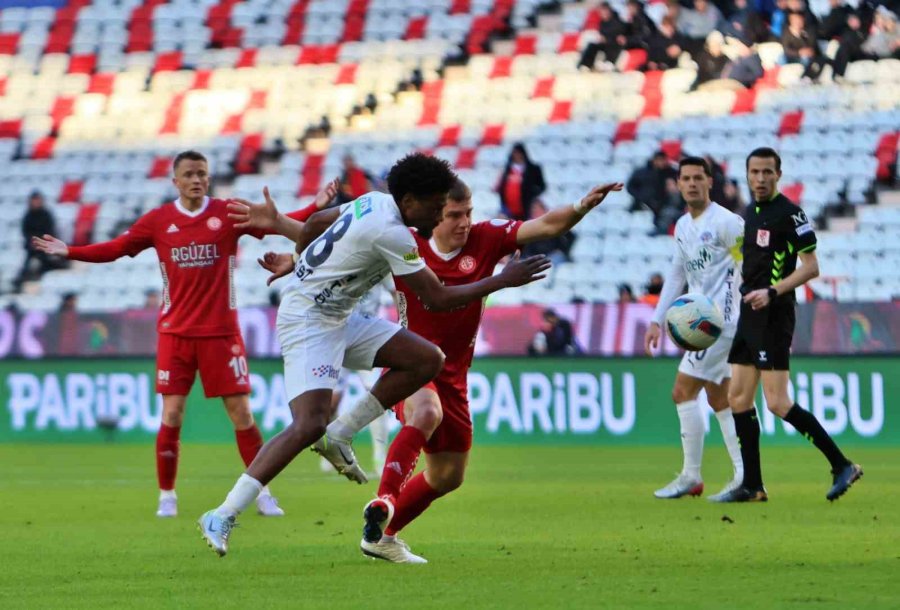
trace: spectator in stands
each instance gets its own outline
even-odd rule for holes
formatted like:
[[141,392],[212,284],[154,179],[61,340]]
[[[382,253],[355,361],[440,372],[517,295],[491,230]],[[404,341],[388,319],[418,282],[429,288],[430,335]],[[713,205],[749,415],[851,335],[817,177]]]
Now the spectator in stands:
[[742,216],[746,205],[743,200],[741,191],[736,180],[732,179],[726,179],[724,183],[724,192],[722,198],[714,200],[730,211]]
[[575,339],[571,323],[561,317],[552,309],[548,309],[543,312],[541,328],[536,334],[528,348],[528,354],[532,356],[565,356],[578,354],[582,352]]
[[748,88],[752,88],[756,81],[764,76],[764,70],[761,59],[756,50],[740,42],[735,42],[734,45],[738,50],[738,58],[731,63],[723,72],[723,77],[733,80]]
[[501,212],[509,218],[517,220],[528,220],[531,216],[531,207],[534,201],[545,191],[546,187],[541,167],[531,161],[523,143],[516,143],[513,147],[495,190],[499,196],[501,204]]
[[873,58],[862,48],[868,36],[863,29],[860,17],[854,13],[850,13],[847,19],[846,27],[840,36],[839,43],[833,62],[833,73],[836,78],[843,77],[849,62]]
[[695,57],[701,50],[707,38],[717,27],[722,19],[722,15],[718,8],[707,0],[694,0],[694,9],[681,9],[676,22],[677,30],[686,37],[689,52]]
[[788,15],[787,26],[782,33],[782,45],[786,63],[801,63],[804,67],[803,77],[816,81],[829,60],[820,52],[816,38],[815,29],[808,23],[806,15],[801,12],[790,12]]
[[271,290],[269,293],[269,302],[270,306],[276,308],[280,306],[281,301],[280,290]]
[[739,40],[746,45],[751,45],[765,42],[771,39],[770,31],[764,20],[756,10],[748,5],[748,0],[734,0],[732,13],[718,24],[718,29],[724,34]]
[[808,7],[806,0],[787,0],[787,9],[788,13],[801,13],[804,17],[807,28],[808,27],[815,37],[818,37],[819,22],[816,16]]
[[148,311],[158,312],[161,306],[161,300],[159,291],[155,290],[148,290],[145,294],[145,300],[143,308]]
[[651,37],[657,33],[657,28],[654,22],[644,11],[644,4],[639,0],[629,0],[626,5],[626,48],[630,49],[639,48],[647,49],[647,44]]
[[350,202],[367,193],[373,190],[374,181],[370,174],[356,164],[354,157],[348,153],[343,156],[343,171],[340,177],[340,190],[338,196],[338,202],[343,203]]
[[[563,263],[571,260],[570,252],[576,238],[575,234],[570,231],[558,237],[530,243],[522,248],[522,256],[526,257],[534,255],[543,254],[547,256],[552,262],[554,267]],[[536,199],[532,204],[529,219],[535,219],[546,214],[548,210],[540,200]]]
[[[28,209],[22,220],[22,233],[25,240],[26,257],[21,271],[14,284],[15,291],[19,291],[23,282],[37,279],[47,271],[62,266],[48,255],[35,249],[32,244],[32,237],[39,237],[56,233],[54,217],[46,207],[43,194],[39,191],[33,191],[30,195],[28,201]],[[38,264],[36,270],[34,264],[36,260]]]
[[643,205],[650,209],[654,215],[655,233],[660,234],[666,234],[669,226],[681,212],[676,182],[676,172],[664,152],[658,151],[644,167],[636,169],[632,174],[625,187],[634,200],[632,209],[640,209]]
[[578,63],[579,68],[594,69],[598,54],[602,52],[605,61],[614,64],[618,56],[627,44],[627,30],[626,25],[619,17],[607,1],[599,6],[601,22],[598,29],[599,35],[597,42],[591,42],[585,48]]
[[626,283],[622,283],[617,287],[619,292],[618,303],[621,304],[628,304],[636,302],[633,291],[630,285]]
[[677,32],[674,21],[667,15],[662,20],[659,30],[650,38],[648,46],[648,57],[647,70],[665,70],[677,67],[680,57],[684,51],[684,38]]
[[59,309],[59,313],[73,312],[77,312],[77,293],[69,292],[63,295],[62,298]]
[[652,274],[646,287],[646,292],[639,300],[640,303],[648,304],[655,307],[659,301],[664,282],[664,277],[659,273]]
[[897,26],[897,15],[883,6],[879,6],[875,13],[872,33],[862,47],[865,52],[877,58],[886,58],[891,57],[900,59],[900,30]]
[[703,50],[693,56],[697,66],[697,76],[691,88],[696,89],[702,85],[711,81],[715,81],[721,78],[724,71],[731,63],[728,57],[723,53],[724,41],[723,35],[717,31],[713,31],[707,37],[706,43]]
[[774,36],[779,39],[781,38],[787,21],[787,0],[776,0],[774,9],[771,14],[770,29]]
[[849,30],[849,18],[854,14],[852,8],[842,0],[830,0],[830,5],[831,9],[827,16],[822,20],[818,33],[819,39],[828,41],[834,39],[840,39]]

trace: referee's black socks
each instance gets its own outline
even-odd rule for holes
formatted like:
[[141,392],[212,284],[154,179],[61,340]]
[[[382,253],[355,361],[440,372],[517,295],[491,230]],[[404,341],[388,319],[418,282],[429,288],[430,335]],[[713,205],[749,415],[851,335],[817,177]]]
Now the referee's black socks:
[[833,471],[837,471],[850,463],[837,446],[833,440],[813,414],[802,408],[798,404],[794,404],[783,419],[789,423],[816,446],[826,457],[829,461]]
[[754,491],[763,486],[761,475],[759,444],[760,438],[760,429],[755,406],[747,411],[733,414],[736,432],[740,443],[740,449],[743,463],[744,473],[743,486]]

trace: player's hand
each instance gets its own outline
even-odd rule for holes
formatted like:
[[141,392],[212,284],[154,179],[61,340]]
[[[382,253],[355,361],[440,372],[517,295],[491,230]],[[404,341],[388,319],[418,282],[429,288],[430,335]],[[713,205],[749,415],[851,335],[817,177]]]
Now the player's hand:
[[235,228],[242,229],[258,229],[273,230],[276,226],[279,213],[274,201],[269,194],[268,187],[264,187],[263,192],[265,200],[264,204],[256,204],[243,199],[230,200],[227,207],[229,211],[228,218],[235,221]]
[[340,178],[335,178],[326,185],[316,196],[314,202],[317,209],[321,210],[327,208],[333,201],[337,195],[340,189]]
[[581,201],[581,207],[585,214],[600,204],[610,192],[619,191],[623,190],[624,186],[622,183],[608,183],[594,187]]
[[750,304],[753,310],[759,310],[765,308],[770,304],[771,300],[769,296],[768,288],[764,288],[762,289],[754,290],[742,297],[744,302]]
[[652,321],[646,332],[644,338],[644,345],[645,353],[649,356],[653,356],[653,351],[658,350],[661,334],[660,325]]
[[284,253],[280,254],[272,252],[267,252],[258,262],[261,266],[272,274],[267,280],[267,285],[271,285],[274,281],[291,273],[294,269],[294,262],[291,254]]
[[68,247],[64,242],[48,234],[44,234],[42,238],[36,236],[32,237],[32,246],[39,251],[48,254],[63,257],[67,257],[69,252]]
[[537,255],[528,257],[524,259],[521,258],[521,252],[517,251],[501,272],[501,276],[505,281],[507,287],[515,287],[524,285],[546,277],[546,272],[552,265],[551,261],[544,255]]

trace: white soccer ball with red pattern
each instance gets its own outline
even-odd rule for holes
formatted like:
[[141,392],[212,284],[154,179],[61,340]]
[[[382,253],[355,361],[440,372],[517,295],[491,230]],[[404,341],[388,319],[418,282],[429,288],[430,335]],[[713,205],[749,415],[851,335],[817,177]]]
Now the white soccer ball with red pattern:
[[687,351],[702,351],[713,345],[718,339],[722,332],[724,325],[724,318],[721,312],[714,302],[704,295],[696,293],[688,293],[677,298],[666,312],[665,320],[667,331],[670,337],[678,346]]

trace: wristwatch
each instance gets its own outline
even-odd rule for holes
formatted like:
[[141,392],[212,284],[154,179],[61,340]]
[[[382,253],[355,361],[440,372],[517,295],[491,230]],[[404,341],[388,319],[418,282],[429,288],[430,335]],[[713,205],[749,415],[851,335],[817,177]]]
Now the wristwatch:
[[769,296],[770,300],[774,300],[778,295],[778,293],[774,286],[770,286],[767,291]]

